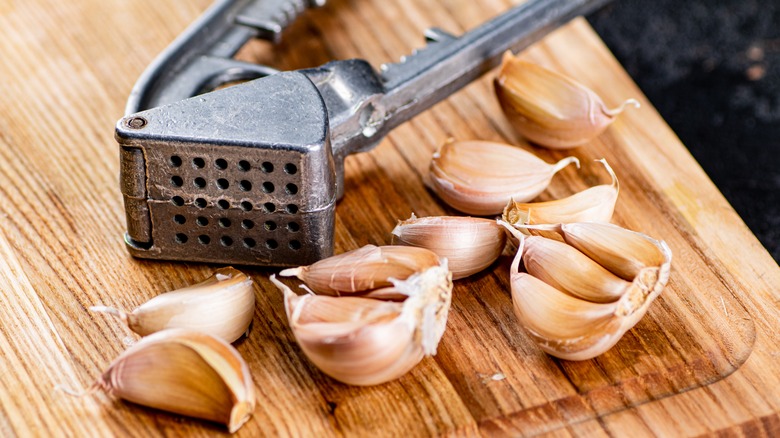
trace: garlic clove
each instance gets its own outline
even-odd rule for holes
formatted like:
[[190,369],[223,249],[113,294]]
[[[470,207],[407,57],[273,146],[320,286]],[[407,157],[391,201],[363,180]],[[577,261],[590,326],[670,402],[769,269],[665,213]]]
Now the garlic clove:
[[233,342],[247,332],[255,311],[255,298],[252,278],[230,266],[218,270],[211,276],[200,283],[162,294],[148,301],[129,313],[111,307],[101,306],[92,306],[89,310],[110,314],[123,320],[131,330],[142,336],[169,328],[185,328],[197,330],[217,336],[228,342]]
[[639,108],[639,103],[633,99],[628,99],[616,109],[609,109],[600,97],[591,90],[570,78],[532,63],[523,61],[508,52],[504,56],[499,72],[494,82],[496,94],[504,112],[510,122],[520,134],[537,144],[551,148],[560,149],[575,147],[586,143],[603,132],[629,104]]
[[482,141],[447,141],[433,157],[426,183],[444,202],[456,209],[469,214],[480,215],[500,214],[509,201],[513,199],[519,202],[529,201],[546,189],[555,173],[574,162],[579,168],[579,160],[575,157],[567,157],[554,164],[549,164],[523,149],[505,144]]
[[603,353],[613,346],[622,336],[619,320],[614,315],[619,303],[592,303],[567,294],[528,273],[518,271],[525,249],[526,237],[506,225],[513,236],[519,238],[519,248],[510,267],[510,276],[511,292],[514,312],[524,330],[544,352],[559,358],[569,360],[586,360]]
[[[519,321],[526,331],[543,350],[552,355],[566,360],[585,360],[600,355],[616,344],[625,333],[637,324],[646,313],[650,305],[662,291],[668,279],[671,254],[664,242],[658,242],[658,247],[664,255],[661,265],[641,267],[624,292],[616,301],[603,303],[590,301],[564,292],[550,284],[562,278],[547,274],[558,268],[542,267],[550,270],[546,273],[532,275],[527,262],[525,266],[529,273],[519,272],[520,261],[525,259],[527,245],[547,240],[561,246],[565,243],[533,236],[527,237],[503,221],[499,221],[519,242],[519,248],[510,268],[513,303]],[[591,239],[587,244],[595,240],[609,248],[608,255],[617,254],[624,260],[631,259],[623,252],[638,249],[629,245],[621,245],[622,239],[607,241],[603,233],[596,239]],[[637,232],[638,236],[615,232],[610,237],[626,236],[630,239],[642,238],[657,242]],[[580,280],[587,281],[587,275],[582,275]],[[592,245],[598,252],[602,249]]]
[[[413,342],[414,328],[401,319],[402,304],[354,297],[308,296],[299,301],[294,299],[295,295],[286,290],[285,299],[289,321],[297,342],[306,356],[326,374],[344,383],[363,386],[377,384],[396,379],[414,367],[423,357],[422,349]],[[324,321],[296,317],[296,313],[324,313],[316,307],[337,307],[345,304],[340,301],[348,298],[361,306],[351,312],[343,310]]]
[[393,285],[400,294],[408,297],[403,303],[387,302],[359,297],[339,297],[310,295],[298,296],[272,275],[271,281],[285,294],[285,308],[292,332],[305,355],[326,374],[344,383],[363,386],[381,384],[398,378],[413,368],[427,355],[433,355],[444,331],[451,301],[452,285],[451,276],[445,262],[440,266],[430,267],[403,280],[393,280]]
[[586,360],[603,353],[613,346],[622,336],[619,319],[615,317],[616,303],[593,303],[568,295],[527,273],[513,271],[511,278],[512,297],[515,314],[525,330],[543,351],[556,357],[568,360]]
[[573,247],[565,243],[539,236],[530,236],[525,239],[524,251],[522,257],[526,271],[533,276],[558,289],[573,296],[596,303],[614,302],[626,293],[631,283],[618,277]]
[[390,278],[404,279],[415,273],[440,264],[439,257],[428,249],[404,246],[381,246],[367,245],[361,248],[321,260],[309,266],[286,269],[280,272],[279,276],[294,276],[305,282],[313,291],[319,294],[333,295],[352,294],[390,286],[392,285]]
[[[511,201],[503,211],[502,219],[510,224],[519,225],[554,224],[576,222],[609,222],[613,214],[619,191],[619,183],[613,170],[604,159],[596,160],[603,164],[612,178],[611,184],[600,185],[589,188],[565,198],[545,202],[525,203]],[[557,233],[548,231],[518,227],[521,231],[552,238],[556,237]]]
[[198,331],[183,329],[167,329],[145,337],[114,360],[94,385],[109,394],[137,404],[187,416],[213,421],[226,425],[232,434],[250,418],[255,406],[255,392],[248,366],[240,355],[231,345],[220,339]]
[[506,234],[503,228],[493,220],[469,217],[439,216],[418,218],[413,214],[410,218],[404,221],[400,221],[392,231],[395,243],[429,249],[435,253],[441,258],[446,258],[454,279],[464,278],[483,270],[492,264],[501,254],[506,242]]
[[659,274],[664,284],[668,278],[671,261],[671,251],[665,242],[656,240],[644,234],[633,231],[608,223],[581,222],[577,223],[560,224],[559,229],[565,241],[621,278],[631,280],[639,276],[643,269],[650,267],[660,268]]

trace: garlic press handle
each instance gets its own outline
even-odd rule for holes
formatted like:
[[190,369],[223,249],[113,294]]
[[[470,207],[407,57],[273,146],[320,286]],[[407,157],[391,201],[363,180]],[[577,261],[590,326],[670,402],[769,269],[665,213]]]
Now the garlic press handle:
[[125,110],[126,115],[178,101],[210,91],[223,84],[234,81],[254,79],[277,73],[274,68],[232,59],[236,52],[251,38],[260,38],[275,42],[281,38],[282,31],[306,9],[323,5],[326,0],[218,0],[188,28],[147,68],[136,83],[128,99]]

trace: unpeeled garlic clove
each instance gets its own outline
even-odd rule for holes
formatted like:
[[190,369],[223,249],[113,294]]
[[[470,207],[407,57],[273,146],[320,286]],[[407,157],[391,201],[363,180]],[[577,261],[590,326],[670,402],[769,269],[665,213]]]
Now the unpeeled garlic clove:
[[594,223],[583,222],[579,223],[559,224],[558,229],[565,241],[620,277],[629,280],[636,278],[644,269],[658,269],[659,280],[665,284],[669,276],[671,260],[671,251],[665,242],[656,240],[644,234],[633,231],[608,223]]
[[429,249],[435,253],[441,258],[446,258],[454,279],[464,278],[483,270],[492,264],[501,254],[506,242],[506,234],[503,228],[494,221],[482,218],[447,216],[438,216],[418,218],[413,214],[410,219],[400,221],[392,231],[395,243]]
[[344,383],[364,386],[380,384],[396,379],[409,371],[427,355],[433,355],[444,332],[452,294],[452,283],[451,276],[444,261],[442,266],[430,267],[403,280],[393,280],[395,289],[407,297],[403,303],[389,302],[359,297],[339,297],[310,295],[298,296],[272,275],[271,280],[285,295],[285,308],[292,332],[305,355],[326,374]]
[[632,283],[618,277],[575,248],[565,243],[539,236],[531,236],[526,238],[522,257],[526,271],[533,276],[558,289],[573,296],[595,303],[615,302],[626,293]]
[[[617,178],[613,170],[604,159],[596,160],[603,164],[612,178],[612,183],[591,187],[568,197],[556,200],[532,203],[524,203],[512,201],[505,207],[502,218],[505,222],[515,225],[555,224],[577,222],[609,222],[613,214],[619,191],[619,186]],[[553,238],[557,233],[541,230],[517,227],[522,231]]]
[[639,103],[633,99],[628,99],[616,109],[608,109],[602,99],[590,89],[570,78],[532,63],[520,60],[508,51],[504,56],[500,70],[494,82],[496,94],[503,110],[509,121],[520,134],[537,144],[551,148],[560,149],[575,147],[586,143],[603,132],[628,105],[639,107]]
[[433,156],[428,177],[426,183],[444,202],[456,209],[469,214],[480,215],[500,214],[509,201],[513,199],[519,202],[529,201],[546,189],[555,173],[574,162],[579,168],[579,160],[575,157],[567,157],[554,164],[549,164],[523,149],[506,144],[482,141],[448,141]]
[[117,317],[126,323],[131,330],[143,336],[168,328],[184,328],[198,330],[219,337],[228,342],[233,342],[247,332],[255,311],[255,298],[252,279],[245,274],[231,267],[226,267],[218,270],[211,276],[200,283],[176,290],[164,293],[148,301],[129,313],[111,307],[101,306],[92,306],[90,310],[109,314]]
[[439,257],[428,249],[404,246],[381,246],[367,245],[358,249],[321,260],[311,265],[282,270],[280,276],[294,276],[305,282],[308,287],[318,294],[334,295],[353,294],[390,286],[392,285],[391,278],[404,279],[415,273],[440,264]]
[[92,388],[100,388],[109,394],[137,404],[187,416],[213,421],[226,425],[232,434],[248,420],[255,408],[255,392],[248,366],[240,355],[231,345],[220,339],[198,331],[182,329],[167,329],[145,337],[114,360]]
[[617,303],[592,303],[566,294],[531,275],[513,268],[511,272],[511,287],[514,312],[524,329],[543,351],[558,358],[569,360],[585,360],[597,356],[612,347],[622,336],[619,319],[615,317]]
[[[640,233],[612,231],[595,237],[588,234],[597,234],[603,224],[599,224],[595,229],[575,230],[587,236],[585,246],[598,254],[593,261],[609,259],[609,264],[634,258],[627,254],[642,247],[636,239],[644,239],[656,245],[662,256],[657,265],[643,265],[620,297],[615,301],[603,303],[589,301],[562,291],[542,279],[530,274],[519,271],[520,262],[526,252],[525,246],[528,242],[542,237],[526,237],[506,223],[502,223],[520,242],[518,251],[510,268],[513,304],[520,323],[536,343],[549,354],[566,360],[585,360],[600,355],[616,344],[625,333],[637,324],[647,311],[650,305],[662,291],[668,280],[671,257],[671,253],[663,241],[656,241]],[[579,274],[580,281],[588,281],[586,271]],[[643,257],[643,262],[652,263],[652,258]],[[561,246],[565,243],[549,240]],[[577,272],[572,272],[572,277],[578,277]]]

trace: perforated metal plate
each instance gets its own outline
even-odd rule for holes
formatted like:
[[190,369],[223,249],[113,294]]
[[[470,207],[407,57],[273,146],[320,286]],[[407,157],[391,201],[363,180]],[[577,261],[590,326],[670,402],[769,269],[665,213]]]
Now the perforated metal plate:
[[304,245],[304,239],[313,235],[329,235],[332,224],[333,207],[322,209],[322,205],[312,205],[312,199],[308,197],[310,189],[301,185],[302,156],[296,152],[284,151],[274,153],[276,159],[270,160],[267,153],[260,159],[249,157],[243,148],[222,147],[219,155],[214,156],[212,148],[194,146],[178,149],[162,146],[150,152],[148,160],[150,209],[154,244],[172,256],[203,260],[213,260],[215,256],[228,263],[255,263],[268,264],[273,261],[318,259],[322,254],[310,245]]
[[[128,245],[133,255],[149,258],[279,266],[307,264],[332,254],[332,241],[336,195],[336,173],[328,136],[327,116],[323,102],[313,85],[304,75],[282,72],[276,77],[243,86],[244,91],[227,89],[146,111],[121,122],[117,130],[123,156],[122,177],[128,221]],[[311,96],[310,100],[292,107],[286,97],[292,95],[299,99]],[[276,102],[279,106],[259,105],[259,95]],[[186,119],[181,120],[180,113],[187,113]]]

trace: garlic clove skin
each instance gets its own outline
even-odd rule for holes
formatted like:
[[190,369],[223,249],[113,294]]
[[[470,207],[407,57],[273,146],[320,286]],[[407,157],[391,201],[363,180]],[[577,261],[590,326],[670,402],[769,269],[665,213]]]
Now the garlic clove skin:
[[197,284],[161,294],[138,307],[130,313],[104,306],[93,306],[89,310],[110,314],[123,320],[131,330],[140,335],[145,336],[158,331],[170,328],[184,328],[198,330],[218,337],[228,342],[234,342],[247,332],[255,312],[255,298],[252,278],[230,266],[218,270],[210,277]]
[[554,149],[565,149],[579,146],[586,143],[603,132],[629,104],[639,108],[639,103],[633,99],[629,99],[615,109],[609,109],[600,97],[590,89],[570,78],[532,63],[521,60],[508,51],[503,58],[499,72],[494,82],[495,90],[502,109],[510,122],[519,133],[536,144]]
[[256,402],[254,385],[247,365],[241,356],[231,345],[216,337],[193,330],[181,329],[167,329],[145,337],[114,360],[94,385],[110,395],[145,406],[187,416],[208,420],[226,425],[230,433],[235,432],[248,420],[254,410]]
[[308,287],[318,294],[322,294],[335,296],[365,292],[375,289],[392,286],[390,278],[405,279],[415,273],[440,264],[439,257],[428,249],[405,246],[381,246],[367,245],[358,249],[321,260],[311,265],[283,270],[278,274],[283,277],[294,276],[305,282]]
[[[604,159],[596,160],[604,165],[612,179],[611,184],[600,185],[589,188],[568,197],[556,200],[532,203],[523,203],[512,200],[503,211],[502,217],[504,221],[517,226],[524,225],[555,224],[577,222],[609,222],[613,214],[619,191],[619,183],[613,170]],[[530,228],[518,227],[520,231],[551,238],[556,238],[559,233]]]
[[567,157],[554,164],[549,164],[521,148],[501,143],[482,141],[448,141],[433,155],[426,183],[442,200],[455,209],[466,213],[480,216],[500,214],[509,201],[525,202],[534,198],[547,188],[556,173],[573,162],[579,167],[579,160],[575,157]]
[[410,218],[404,221],[400,221],[392,231],[394,243],[399,244],[425,248],[431,250],[441,258],[446,258],[451,271],[455,280],[467,277],[483,270],[491,265],[501,254],[506,242],[506,233],[502,227],[492,220],[480,218],[447,216],[438,216],[418,218],[413,213]]
[[451,276],[445,262],[440,266],[431,267],[404,280],[393,280],[394,289],[408,298],[402,303],[388,302],[359,297],[339,297],[310,295],[298,296],[272,275],[271,280],[284,294],[285,308],[292,332],[305,355],[326,374],[339,381],[352,385],[366,386],[380,384],[399,378],[413,368],[427,355],[433,355],[444,332],[452,294],[452,283]]

